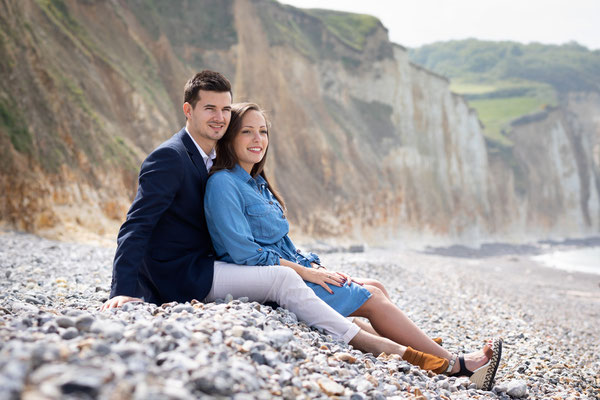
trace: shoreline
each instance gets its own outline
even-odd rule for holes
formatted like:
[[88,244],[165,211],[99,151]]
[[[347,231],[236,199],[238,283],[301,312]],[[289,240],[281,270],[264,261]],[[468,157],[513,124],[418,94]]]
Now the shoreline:
[[546,254],[553,251],[557,251],[593,247],[600,247],[600,236],[592,236],[584,238],[556,240],[541,240],[534,242],[516,244],[501,242],[491,242],[483,243],[477,247],[470,247],[462,245],[440,246],[427,246],[422,252],[426,254],[447,256],[459,258],[484,258],[500,256],[520,255],[526,256]]

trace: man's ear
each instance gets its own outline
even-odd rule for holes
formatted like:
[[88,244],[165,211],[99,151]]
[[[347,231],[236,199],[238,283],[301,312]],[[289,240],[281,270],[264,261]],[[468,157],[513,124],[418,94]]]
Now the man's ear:
[[191,114],[192,107],[190,103],[186,102],[183,105],[183,110],[184,114],[186,117],[187,120],[190,113]]

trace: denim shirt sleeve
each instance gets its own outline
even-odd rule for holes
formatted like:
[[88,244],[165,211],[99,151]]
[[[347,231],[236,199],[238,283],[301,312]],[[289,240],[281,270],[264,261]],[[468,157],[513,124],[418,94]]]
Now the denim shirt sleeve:
[[243,210],[244,204],[242,195],[237,186],[235,179],[226,171],[222,171],[211,176],[208,181],[204,201],[205,214],[209,231],[218,257],[229,256],[232,262],[242,265],[280,265],[280,255],[268,249],[262,248],[255,240],[252,234],[251,229]]
[[320,265],[321,263],[321,261],[318,255],[314,253],[310,252],[305,253],[303,252],[302,251],[302,256],[304,256],[308,261],[312,263],[313,262]]

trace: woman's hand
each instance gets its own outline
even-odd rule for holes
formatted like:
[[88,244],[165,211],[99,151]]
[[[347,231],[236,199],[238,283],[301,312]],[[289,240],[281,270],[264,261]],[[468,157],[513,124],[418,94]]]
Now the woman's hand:
[[287,260],[283,259],[280,259],[280,265],[291,268],[297,272],[303,280],[317,284],[323,287],[328,293],[333,294],[333,291],[329,288],[328,284],[334,285],[340,287],[342,287],[349,278],[347,275],[337,272],[328,271],[325,267],[312,262],[313,268],[309,268]]
[[[340,272],[332,272],[342,277],[344,281],[344,283],[350,286],[353,282],[359,285],[363,286],[365,284],[363,283],[351,278],[350,276],[344,273]],[[313,262],[312,261],[311,265],[316,269],[326,269],[326,267],[320,264]]]
[[328,284],[340,287],[344,285],[345,278],[335,272],[331,272],[324,269],[320,269],[310,268],[303,267],[303,270],[297,271],[303,280],[317,284],[323,287],[328,293],[333,294],[333,292],[328,285]]
[[363,283],[362,283],[354,279],[353,279],[348,275],[344,273],[340,272],[336,272],[336,273],[344,278],[345,282],[349,285],[354,282],[355,283],[362,286],[365,284]]

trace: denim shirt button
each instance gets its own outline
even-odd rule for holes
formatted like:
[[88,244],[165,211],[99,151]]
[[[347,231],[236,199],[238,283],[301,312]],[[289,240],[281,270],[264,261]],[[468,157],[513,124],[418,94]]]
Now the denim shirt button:
[[269,204],[272,205],[273,203],[273,201],[269,201]]
[[296,253],[300,254],[301,252],[301,250],[300,249],[296,249]]
[[258,248],[257,252],[258,250],[260,253],[263,249],[262,248]]

